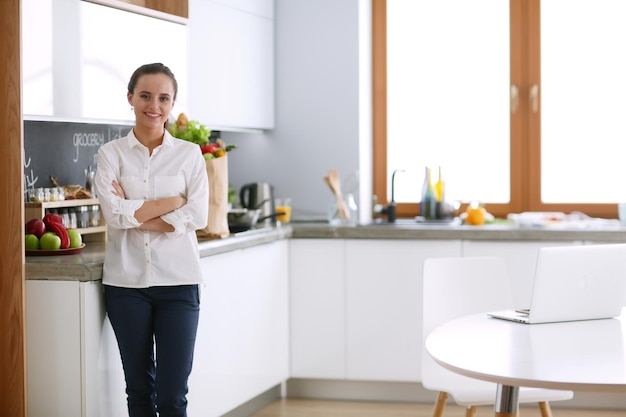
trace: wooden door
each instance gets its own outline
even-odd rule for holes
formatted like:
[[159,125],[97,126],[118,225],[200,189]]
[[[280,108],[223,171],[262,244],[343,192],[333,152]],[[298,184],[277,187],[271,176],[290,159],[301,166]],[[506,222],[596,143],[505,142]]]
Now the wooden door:
[[23,142],[21,100],[20,49],[20,0],[3,0],[0,4],[0,82],[0,153],[0,235],[2,239],[0,256],[0,416],[26,417],[25,352],[24,274],[23,227]]

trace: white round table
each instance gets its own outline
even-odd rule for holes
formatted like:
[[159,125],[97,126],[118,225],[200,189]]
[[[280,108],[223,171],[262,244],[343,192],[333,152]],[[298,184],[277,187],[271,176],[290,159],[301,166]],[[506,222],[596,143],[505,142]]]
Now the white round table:
[[498,383],[495,407],[495,416],[515,416],[518,408],[517,398],[519,386],[586,391],[626,391],[626,315],[611,319],[542,324],[522,324],[488,317],[485,313],[457,319],[444,324],[433,331],[426,340],[426,349],[437,363],[454,372],[474,378]]

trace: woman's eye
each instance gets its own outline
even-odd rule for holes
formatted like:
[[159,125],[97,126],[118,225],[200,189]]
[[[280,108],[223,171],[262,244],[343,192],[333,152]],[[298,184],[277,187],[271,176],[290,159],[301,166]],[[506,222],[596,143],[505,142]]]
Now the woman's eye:
[[139,96],[143,99],[149,99],[149,95],[147,94],[142,94]]
[[161,101],[164,102],[165,102],[169,101],[169,97],[163,96],[165,97],[161,97]]

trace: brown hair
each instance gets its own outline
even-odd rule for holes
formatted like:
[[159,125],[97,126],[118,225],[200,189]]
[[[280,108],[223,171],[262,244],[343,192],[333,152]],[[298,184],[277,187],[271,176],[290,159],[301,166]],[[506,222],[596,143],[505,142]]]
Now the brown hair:
[[128,84],[128,93],[133,94],[136,85],[138,80],[142,75],[149,74],[158,74],[162,73],[170,77],[173,83],[174,91],[174,101],[177,95],[178,89],[178,85],[175,77],[172,71],[168,67],[161,63],[152,63],[143,65],[136,69],[132,75]]

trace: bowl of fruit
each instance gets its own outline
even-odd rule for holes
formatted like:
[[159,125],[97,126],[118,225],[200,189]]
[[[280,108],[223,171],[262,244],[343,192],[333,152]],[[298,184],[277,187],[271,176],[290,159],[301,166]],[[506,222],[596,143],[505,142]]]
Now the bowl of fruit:
[[81,234],[75,229],[67,229],[64,225],[61,216],[51,213],[47,213],[43,219],[35,218],[29,220],[25,226],[25,252],[26,256],[44,256],[71,255],[80,253],[85,246],[82,240]]

